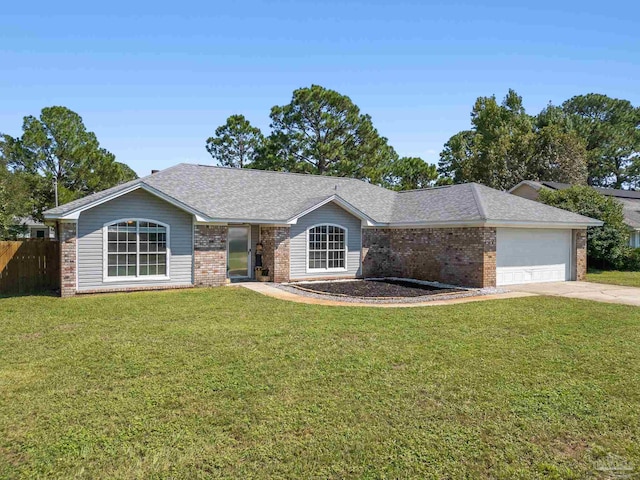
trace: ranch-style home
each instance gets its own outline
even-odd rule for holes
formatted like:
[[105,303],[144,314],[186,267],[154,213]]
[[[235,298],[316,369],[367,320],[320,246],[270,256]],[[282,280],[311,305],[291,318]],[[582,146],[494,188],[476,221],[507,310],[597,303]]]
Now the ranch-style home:
[[586,227],[602,225],[599,221],[473,183],[409,191],[395,192],[356,179],[183,164],[178,165],[46,211],[45,220],[58,228],[61,245],[61,296],[83,293],[222,285],[229,281],[253,278],[257,246],[261,247],[263,266],[274,283],[331,278],[403,277],[471,287],[488,287],[531,282],[581,280],[586,272]]

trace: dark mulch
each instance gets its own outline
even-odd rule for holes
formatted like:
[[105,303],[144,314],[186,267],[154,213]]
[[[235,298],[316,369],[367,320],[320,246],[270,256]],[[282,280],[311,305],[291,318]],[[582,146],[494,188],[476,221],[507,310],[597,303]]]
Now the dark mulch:
[[344,295],[356,297],[414,297],[444,293],[457,292],[461,290],[443,288],[406,281],[398,280],[356,280],[352,281],[345,281],[313,283],[297,285],[291,285],[303,289],[321,293]]

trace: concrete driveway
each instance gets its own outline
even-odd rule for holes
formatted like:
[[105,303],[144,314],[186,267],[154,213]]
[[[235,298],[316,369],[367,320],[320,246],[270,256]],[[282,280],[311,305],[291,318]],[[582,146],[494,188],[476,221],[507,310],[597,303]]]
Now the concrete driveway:
[[517,285],[506,287],[512,291],[523,292],[537,294],[591,300],[602,302],[623,304],[627,305],[640,306],[640,288],[587,282],[554,282],[550,283],[544,283]]

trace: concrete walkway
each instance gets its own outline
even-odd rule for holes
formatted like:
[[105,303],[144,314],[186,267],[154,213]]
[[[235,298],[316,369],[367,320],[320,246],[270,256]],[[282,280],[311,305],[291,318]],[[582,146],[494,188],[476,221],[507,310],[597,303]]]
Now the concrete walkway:
[[601,302],[640,306],[640,288],[596,283],[590,282],[555,282],[551,283],[543,283],[512,286],[508,287],[509,289],[517,292],[534,294],[556,296],[597,301]]
[[500,299],[514,298],[530,296],[534,296],[535,294],[525,292],[513,291],[506,293],[471,297],[457,298],[445,300],[435,300],[426,302],[412,303],[377,303],[355,302],[338,301],[331,299],[325,299],[305,296],[292,293],[276,288],[272,283],[250,282],[243,283],[231,284],[231,286],[243,287],[262,294],[275,298],[299,303],[332,306],[349,307],[403,308],[414,307],[439,306]]

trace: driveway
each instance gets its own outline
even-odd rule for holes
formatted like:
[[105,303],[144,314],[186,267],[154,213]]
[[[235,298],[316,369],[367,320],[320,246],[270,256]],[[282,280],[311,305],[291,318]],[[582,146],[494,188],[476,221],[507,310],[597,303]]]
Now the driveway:
[[602,302],[623,304],[627,305],[640,306],[640,288],[596,283],[590,282],[554,282],[550,283],[542,283],[508,286],[509,290],[513,291],[537,294],[591,300]]

